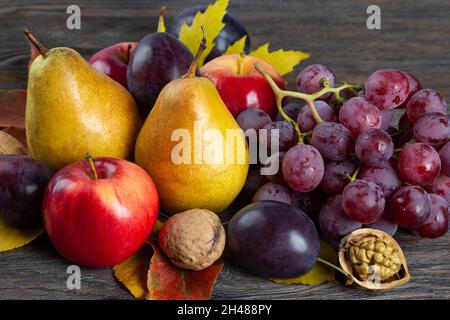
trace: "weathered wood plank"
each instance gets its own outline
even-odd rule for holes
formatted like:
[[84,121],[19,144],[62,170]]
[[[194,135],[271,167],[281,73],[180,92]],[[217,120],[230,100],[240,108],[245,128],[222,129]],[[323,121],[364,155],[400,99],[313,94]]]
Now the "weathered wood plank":
[[[293,48],[310,52],[314,55],[307,63],[323,63],[332,68],[340,81],[361,82],[374,70],[389,67],[398,68],[416,74],[425,86],[435,88],[446,96],[450,96],[450,21],[448,17],[450,2],[443,0],[425,0],[418,3],[405,0],[378,2],[382,9],[382,31],[370,31],[365,28],[366,8],[371,2],[366,0],[322,1],[255,1],[231,0],[231,11],[244,23],[251,35],[253,48],[270,41],[272,48]],[[82,31],[65,30],[66,7],[75,1],[3,0],[0,9],[0,89],[26,88],[26,68],[29,48],[21,32],[22,28],[29,27],[49,46],[71,46],[88,57],[100,48],[120,41],[137,40],[156,29],[159,1],[136,0],[132,2],[119,0],[77,1],[82,10]],[[315,299],[450,298],[450,276],[448,270],[450,263],[450,236],[437,240],[421,240],[402,231],[398,238],[407,256],[413,278],[407,285],[382,294],[366,292],[346,287],[338,282],[315,286],[280,285],[251,276],[228,262],[214,290],[213,298],[245,298]],[[82,299],[127,299],[132,297],[114,279],[110,270],[82,269],[82,289],[78,291],[66,289],[66,269],[69,263],[61,259],[44,236],[30,245],[15,251],[0,254],[0,299]],[[192,2],[184,0],[167,0],[167,19],[168,25],[177,12]],[[292,87],[295,76],[293,72],[288,78]],[[210,1],[197,1],[204,4]]]

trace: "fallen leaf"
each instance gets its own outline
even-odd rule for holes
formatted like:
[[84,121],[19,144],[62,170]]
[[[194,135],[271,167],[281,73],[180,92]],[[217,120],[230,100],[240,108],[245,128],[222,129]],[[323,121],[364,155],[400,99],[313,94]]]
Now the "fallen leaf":
[[198,12],[197,13],[194,18],[191,26],[187,25],[186,20],[183,24],[180,30],[179,36],[179,40],[185,44],[195,56],[203,36],[201,28],[203,25],[206,35],[206,49],[201,56],[198,62],[198,66],[201,67],[205,59],[212,50],[215,44],[214,40],[218,35],[225,25],[222,21],[227,12],[228,0],[217,0],[215,3],[208,6],[204,13]]
[[212,293],[212,290],[219,274],[223,267],[223,263],[217,262],[211,266],[203,270],[197,271],[181,269],[173,265],[162,253],[156,245],[152,245],[154,253],[150,262],[150,267],[148,273],[148,279],[147,283],[148,293],[147,299],[152,300],[202,300],[209,299]]
[[0,131],[0,154],[10,154],[27,155],[28,151],[26,147],[21,142],[11,135],[4,131]]
[[[318,261],[313,268],[306,274],[302,276],[296,278],[286,279],[276,279],[272,280],[276,283],[289,284],[305,284],[314,285],[329,281],[335,280],[335,273],[333,269],[324,265]],[[335,264],[337,261],[337,257],[336,253],[330,245],[323,241],[320,241],[320,257],[327,261]]]
[[152,248],[148,245],[144,244],[138,252],[124,262],[118,265],[113,268],[115,278],[125,286],[135,298],[140,299],[145,299],[147,292],[147,275],[149,267],[150,260],[149,260],[152,255]]
[[8,251],[14,249],[21,247],[29,243],[44,233],[44,228],[40,225],[35,227],[23,228],[12,227],[8,225],[0,219],[0,252]]
[[6,133],[20,141],[23,145],[27,147],[26,132],[24,128],[19,128],[12,126],[4,129],[3,128],[3,132],[7,132]]
[[[151,246],[146,243],[132,256],[129,259],[113,268],[115,278],[125,286],[136,299],[144,299],[147,295],[147,276],[151,257],[153,253]],[[149,241],[155,241],[157,235],[163,224],[160,220],[157,220],[149,237]]]
[[267,43],[248,54],[254,56],[266,61],[274,67],[282,76],[289,73],[293,71],[293,68],[297,65],[303,60],[309,58],[311,55],[308,53],[300,51],[288,50],[290,51],[285,51],[282,49],[276,50],[278,51],[269,52],[269,44]]
[[0,89],[0,127],[5,127],[14,126],[18,128],[25,128],[25,116],[26,94],[26,90],[21,89],[11,90],[6,90]]
[[238,40],[228,47],[224,54],[224,55],[233,54],[240,54],[244,52],[245,44],[247,37],[247,35],[246,35],[239,40]]

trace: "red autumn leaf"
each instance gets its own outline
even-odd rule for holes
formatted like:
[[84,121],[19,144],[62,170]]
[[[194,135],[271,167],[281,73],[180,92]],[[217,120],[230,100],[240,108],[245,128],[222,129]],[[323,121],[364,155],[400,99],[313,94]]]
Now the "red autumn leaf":
[[152,245],[154,253],[151,259],[147,282],[148,292],[147,300],[203,300],[211,298],[212,289],[223,266],[223,263],[217,262],[211,266],[203,270],[197,271],[181,269],[175,266],[163,255],[161,251],[156,245]]
[[8,127],[12,126],[23,129],[25,126],[25,116],[26,94],[26,90],[21,89],[11,90],[4,90],[0,89],[0,127]]

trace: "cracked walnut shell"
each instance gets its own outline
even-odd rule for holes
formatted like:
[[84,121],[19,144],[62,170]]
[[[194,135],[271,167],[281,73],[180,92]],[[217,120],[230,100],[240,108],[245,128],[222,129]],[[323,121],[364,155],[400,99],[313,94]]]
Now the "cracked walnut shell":
[[399,245],[393,238],[383,231],[367,228],[354,231],[340,241],[339,260],[341,265],[344,270],[353,276],[352,282],[363,288],[371,290],[386,290],[403,284],[409,281],[410,277],[404,255]]
[[225,231],[218,216],[214,212],[204,209],[192,209],[172,216],[164,223],[159,235],[159,244],[162,250],[174,265],[185,269],[200,270],[207,268],[220,258],[225,246]]

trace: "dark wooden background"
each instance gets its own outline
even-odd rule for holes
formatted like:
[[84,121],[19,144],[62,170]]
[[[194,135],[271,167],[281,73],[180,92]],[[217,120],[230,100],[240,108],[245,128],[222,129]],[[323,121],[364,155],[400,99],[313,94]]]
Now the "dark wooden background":
[[[360,83],[374,70],[391,67],[412,72],[421,80],[424,86],[436,89],[445,96],[450,97],[450,2],[446,0],[413,0],[377,1],[382,13],[382,30],[367,30],[366,25],[366,9],[373,1],[361,0],[300,1],[296,0],[268,1],[231,0],[230,11],[241,20],[250,33],[253,48],[269,41],[273,49],[282,48],[300,49],[312,53],[313,57],[302,64],[322,63],[330,67],[341,81]],[[158,10],[162,4],[167,6],[167,24],[169,25],[175,14],[193,2],[188,0],[162,1],[139,0],[131,1],[113,0],[115,1],[0,0],[0,89],[26,88],[27,77],[26,68],[29,56],[29,47],[21,32],[21,28],[28,27],[48,46],[70,46],[88,57],[101,48],[120,41],[136,41],[156,29]],[[381,294],[361,291],[338,282],[314,286],[279,285],[251,276],[228,262],[214,289],[213,298],[333,299],[450,298],[450,236],[436,240],[420,240],[406,233],[399,233],[398,239],[406,254],[413,280],[404,286]],[[0,253],[0,299],[41,299],[50,298],[73,299],[130,299],[130,294],[113,278],[111,270],[94,270],[82,268],[82,290],[67,290],[66,285],[68,263],[58,256],[45,235],[30,245],[7,253]],[[72,4],[80,5],[82,12],[82,28],[79,32],[66,30],[66,7]],[[295,72],[287,77],[291,85],[295,78]],[[203,4],[209,1],[196,1]]]

